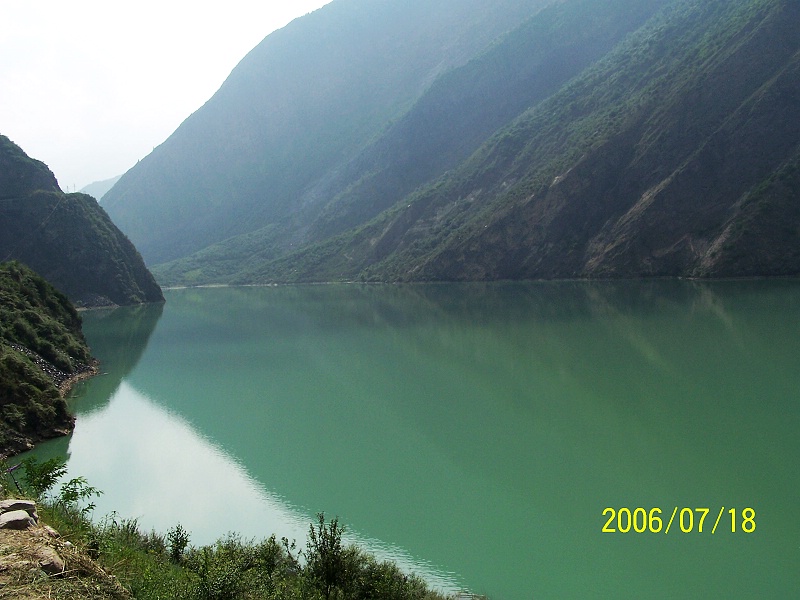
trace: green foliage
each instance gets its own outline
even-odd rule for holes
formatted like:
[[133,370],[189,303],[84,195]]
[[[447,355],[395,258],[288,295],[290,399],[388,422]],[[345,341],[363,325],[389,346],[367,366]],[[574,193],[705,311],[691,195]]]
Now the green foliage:
[[308,577],[321,592],[325,600],[329,600],[336,589],[340,589],[347,577],[345,557],[341,539],[345,529],[339,526],[338,517],[326,524],[324,513],[317,513],[318,523],[316,527],[312,522],[310,526],[306,555],[306,573]]
[[432,594],[423,580],[416,575],[403,573],[394,563],[387,561],[380,561],[352,547],[347,550],[348,572],[346,597],[355,600],[366,600],[377,598],[384,600],[419,600],[431,598]]
[[69,300],[61,293],[30,269],[19,262],[0,263],[0,341],[19,344],[35,352],[64,371],[69,372],[73,369],[73,361],[87,362],[90,357],[81,329],[81,319]]
[[[163,535],[153,532],[143,533],[135,519],[119,519],[115,513],[94,524],[85,511],[65,510],[63,506],[86,499],[88,490],[93,496],[100,492],[87,485],[83,477],[75,477],[62,487],[62,493],[56,498],[43,498],[39,503],[42,518],[60,532],[63,537],[88,553],[138,600],[174,599],[187,600],[318,600],[334,598],[341,600],[447,600],[442,595],[431,591],[420,577],[404,573],[393,563],[380,561],[353,546],[343,547],[341,536],[344,530],[335,519],[326,524],[323,513],[318,515],[317,524],[311,523],[305,552],[298,552],[295,543],[284,538],[278,541],[274,535],[260,542],[242,540],[239,536],[229,535],[208,546],[189,547],[189,533],[179,524]],[[63,463],[57,461],[33,462],[29,463],[31,476],[45,492],[54,486],[57,473],[63,478]]]
[[93,502],[85,503],[89,498],[100,496],[103,492],[88,484],[87,480],[83,477],[77,477],[63,483],[54,504],[66,512],[75,511],[84,516],[94,510],[96,506]]
[[171,561],[176,564],[182,561],[186,549],[189,544],[190,538],[188,533],[179,523],[167,532],[167,540],[169,547],[169,553]]
[[205,600],[224,600],[230,598],[240,597],[247,586],[247,576],[253,565],[250,551],[236,538],[229,538],[219,542],[213,547],[205,547],[194,553],[188,563],[190,568],[195,572],[198,577],[195,589],[195,597]]
[[68,378],[81,372],[90,370],[91,356],[81,329],[80,316],[67,298],[30,269],[17,262],[0,263],[0,454],[11,453],[27,448],[30,442],[53,435],[53,430],[65,430],[71,428],[71,418],[58,387]]
[[85,519],[95,507],[94,503],[86,501],[91,498],[99,496],[103,492],[89,485],[85,477],[76,477],[63,482],[58,493],[54,496],[51,491],[57,483],[64,478],[67,472],[66,464],[62,459],[55,457],[41,462],[36,457],[27,457],[20,463],[23,468],[21,480],[22,485],[14,478],[15,487],[19,487],[20,491],[40,501],[49,500],[51,506],[60,511],[64,515],[74,515],[74,519],[78,521]]
[[23,459],[25,490],[35,498],[42,499],[47,492],[66,474],[67,469],[66,464],[62,459],[55,457],[42,462],[34,457]]

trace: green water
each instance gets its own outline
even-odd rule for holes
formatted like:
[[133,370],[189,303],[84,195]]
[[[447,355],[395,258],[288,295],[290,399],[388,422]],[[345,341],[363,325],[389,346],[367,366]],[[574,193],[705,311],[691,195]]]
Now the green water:
[[[800,590],[800,282],[701,282],[660,281],[608,283],[455,284],[420,286],[328,286],[173,290],[165,306],[85,313],[85,332],[106,373],[77,388],[73,405],[79,416],[74,436],[45,445],[39,452],[69,454],[69,470],[105,491],[95,514],[115,511],[163,531],[180,521],[199,544],[233,531],[261,539],[273,532],[302,541],[315,512],[338,515],[355,541],[420,573],[445,591],[466,588],[498,600],[548,598],[788,598]],[[662,532],[601,533],[604,508],[662,508]],[[709,508],[702,535],[697,511],[691,534],[680,532],[680,509]],[[742,533],[741,510],[754,508],[756,531]],[[731,507],[737,510],[737,533],[731,533]],[[679,512],[668,534],[664,531],[675,506]]]

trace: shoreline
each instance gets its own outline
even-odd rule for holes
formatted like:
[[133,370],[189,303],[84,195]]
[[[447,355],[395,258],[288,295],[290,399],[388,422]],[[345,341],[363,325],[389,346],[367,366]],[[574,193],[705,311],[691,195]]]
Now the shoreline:
[[80,382],[91,378],[99,374],[99,362],[95,359],[91,364],[87,365],[72,375],[68,375],[65,379],[60,382],[55,382],[58,390],[62,399],[65,399],[75,385]]
[[[8,440],[6,446],[0,454],[0,460],[7,460],[25,452],[31,451],[39,444],[46,441],[69,435],[74,431],[76,419],[75,414],[69,413],[66,422],[57,423],[44,431],[27,433],[14,431]],[[58,371],[59,375],[42,369],[53,381],[61,399],[64,400],[76,384],[99,374],[99,362],[95,358],[91,364],[83,366],[71,375]]]
[[396,280],[388,281],[332,280],[310,281],[280,281],[257,283],[217,283],[161,285],[162,289],[168,291],[194,289],[233,288],[250,288],[340,285],[391,286],[406,285],[410,286],[425,285],[460,284],[496,284],[519,283],[603,283],[665,281],[683,281],[703,283],[745,282],[766,281],[800,281],[800,275],[754,275],[750,276],[703,277],[689,276],[614,277],[593,278],[581,277],[568,278],[509,279],[475,280],[414,280],[404,281]]

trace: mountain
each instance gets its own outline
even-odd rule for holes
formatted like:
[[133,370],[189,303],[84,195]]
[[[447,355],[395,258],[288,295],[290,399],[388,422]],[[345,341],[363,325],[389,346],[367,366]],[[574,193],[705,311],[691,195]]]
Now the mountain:
[[79,191],[81,193],[95,197],[99,203],[101,202],[104,196],[117,182],[121,177],[121,175],[108,179],[94,182],[86,186]]
[[81,320],[74,307],[66,297],[28,267],[16,262],[0,263],[0,457],[31,448],[34,442],[63,434],[72,428],[73,420],[68,412],[61,388],[68,380],[93,371],[92,358],[81,330]]
[[[320,110],[292,120],[288,112],[302,102],[291,86],[271,88],[267,64],[244,60],[216,96],[163,145],[172,149],[189,140],[189,122],[202,124],[205,143],[217,149],[212,170],[197,136],[192,153],[154,152],[111,190],[123,229],[146,219],[163,219],[165,224],[146,236],[157,277],[170,283],[366,280],[383,281],[672,276],[711,277],[794,275],[800,273],[800,6],[787,0],[562,0],[527,7],[506,22],[507,30],[488,32],[465,60],[448,62],[383,113],[369,113],[381,125],[368,129],[365,118],[343,120],[333,112],[342,98],[328,95]],[[248,110],[273,117],[300,140],[314,135],[314,146],[293,154],[291,142],[277,151],[262,127],[237,130],[208,107],[234,116]],[[176,187],[135,185],[140,176],[152,181],[191,167],[204,172],[189,186],[183,181],[183,206],[175,206]],[[191,244],[166,244],[173,222],[183,227],[181,216],[210,230]],[[264,85],[258,102],[232,103],[231,82],[245,76]],[[372,135],[331,139],[324,133],[337,126],[362,127]],[[259,189],[242,195],[243,171],[264,174]],[[330,71],[329,80],[362,73],[360,64],[350,62],[344,71]],[[292,31],[302,40],[312,35],[311,25],[300,18]],[[203,201],[197,188],[209,190],[227,185],[228,192]],[[279,61],[271,35],[259,48]],[[243,155],[233,151],[245,136],[251,146]],[[450,14],[450,29],[461,31],[460,15]],[[354,42],[338,39],[336,48],[345,54]],[[340,0],[328,5],[342,10],[358,3]],[[264,97],[273,101],[274,112],[262,112]],[[373,13],[361,13],[370,25],[377,26]],[[329,15],[319,10],[317,23],[327,23]],[[277,164],[283,180],[267,173]],[[300,78],[315,81],[295,63]],[[329,151],[327,163],[315,160]]]
[[120,305],[163,301],[161,290],[145,266],[141,257],[131,243],[112,222],[93,197],[81,193],[64,194],[58,186],[56,179],[44,163],[30,158],[15,144],[5,136],[0,137],[0,261],[17,260],[34,269],[78,305],[89,306],[116,304]]
[[237,65],[217,93],[167,140],[125,174],[102,201],[113,220],[129,236],[150,266],[182,257],[229,238],[264,227],[325,201],[314,194],[313,188],[331,177],[416,101],[439,75],[467,62],[500,35],[513,28],[552,0],[335,0],[324,7],[295,21],[268,36]]

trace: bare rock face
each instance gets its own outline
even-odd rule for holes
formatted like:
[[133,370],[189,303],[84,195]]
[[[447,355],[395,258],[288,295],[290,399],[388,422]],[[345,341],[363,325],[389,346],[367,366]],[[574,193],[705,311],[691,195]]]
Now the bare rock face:
[[11,499],[0,501],[0,514],[7,512],[20,510],[24,510],[33,516],[36,510],[36,506],[35,502],[29,500]]
[[65,569],[65,565],[64,561],[54,549],[48,546],[40,546],[36,552],[38,560],[39,566],[43,571],[49,575],[55,575],[63,573]]
[[36,522],[32,516],[25,510],[16,510],[7,512],[0,515],[0,529],[8,529],[23,530],[36,525]]
[[11,499],[0,501],[0,529],[8,529],[23,530],[37,525],[38,521],[38,516],[35,502],[29,500]]

